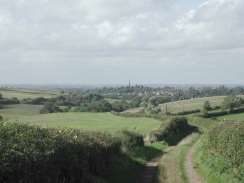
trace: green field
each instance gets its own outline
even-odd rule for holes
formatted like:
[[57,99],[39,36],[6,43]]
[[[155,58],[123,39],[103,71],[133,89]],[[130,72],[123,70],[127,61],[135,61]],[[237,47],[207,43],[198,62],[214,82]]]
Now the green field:
[[240,113],[238,114],[232,114],[218,117],[217,119],[220,120],[244,120],[244,113]]
[[119,101],[121,100],[108,98],[103,98],[106,100],[111,104],[117,101]]
[[1,89],[0,87],[0,92],[3,96],[5,98],[10,98],[14,97],[20,100],[22,99],[29,98],[34,98],[41,97],[50,98],[59,95],[59,91],[43,90],[39,90],[15,89]]
[[5,119],[16,120],[20,118],[20,117],[27,116],[39,115],[39,110],[44,106],[42,105],[34,105],[20,104],[17,104],[13,105],[6,105],[2,106],[5,108],[1,109],[0,110],[0,115]]
[[[172,102],[167,103],[159,105],[164,112],[166,108],[167,105],[167,111],[174,114],[179,112],[193,110],[199,109],[201,110],[203,108],[204,102],[208,100],[210,102],[211,106],[212,107],[221,105],[223,101],[226,96],[217,96],[213,97],[209,97],[193,99],[188,100],[184,100]],[[135,108],[133,109],[128,110],[125,112],[130,112],[134,113],[139,111],[142,108]],[[238,96],[244,98],[244,95],[243,95]]]
[[[179,112],[193,110],[198,109],[202,109],[205,101],[209,101],[212,107],[216,106],[220,106],[221,105],[223,101],[226,96],[217,96],[215,97],[209,97],[193,99],[188,100],[184,100],[173,102],[167,103],[167,108],[168,112],[174,113],[178,113]],[[161,104],[160,107],[164,110],[165,110],[166,104]]]
[[[44,126],[55,127],[64,127],[71,128],[88,130],[97,131],[112,130],[114,131],[123,129],[134,130],[139,132],[144,135],[148,134],[151,130],[156,128],[160,126],[161,122],[153,119],[145,118],[129,118],[117,117],[109,113],[73,113],[57,113],[41,115],[29,116],[18,116],[18,122],[23,122],[31,124],[35,124]],[[12,119],[11,122],[16,120]]]

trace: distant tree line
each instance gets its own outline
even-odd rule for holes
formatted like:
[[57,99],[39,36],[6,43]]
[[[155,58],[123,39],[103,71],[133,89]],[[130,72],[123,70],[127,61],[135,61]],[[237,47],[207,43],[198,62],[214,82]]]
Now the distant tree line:
[[[105,100],[103,96],[95,94],[87,94],[83,95],[79,94],[73,94],[69,96],[60,96],[53,98],[48,99],[41,97],[40,97],[33,99],[28,99],[22,100],[22,103],[41,105],[43,104],[44,106],[40,111],[41,114],[51,113],[66,112],[108,112],[112,111],[121,112],[128,109],[129,108],[129,104],[125,101],[116,101],[112,104],[111,104],[106,100]],[[60,108],[60,106],[67,106],[64,108]]]
[[71,93],[84,94],[82,95],[89,93],[102,95],[108,98],[116,99],[121,100],[132,100],[134,97],[139,96],[140,93],[145,94],[146,92],[146,97],[157,96],[166,96],[170,98],[170,101],[174,101],[183,100],[194,98],[199,98],[215,96],[221,96],[230,95],[232,94],[237,95],[244,94],[244,92],[243,87],[240,86],[232,88],[227,88],[226,86],[212,87],[208,87],[210,86],[195,88],[196,87],[184,88],[179,88],[166,86],[161,88],[159,87],[155,88],[142,86],[143,85],[134,85],[136,86],[108,87],[89,89],[73,89],[65,91],[60,91],[63,93],[68,93],[73,94]]
[[[2,94],[0,92],[0,105],[16,104],[18,104],[21,102],[16,98],[15,97],[9,98],[3,98]],[[0,107],[1,109],[1,105]]]

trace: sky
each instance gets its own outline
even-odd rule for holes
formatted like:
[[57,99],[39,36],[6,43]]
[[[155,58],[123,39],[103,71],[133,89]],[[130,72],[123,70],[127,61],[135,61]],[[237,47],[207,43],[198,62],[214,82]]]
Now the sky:
[[126,84],[130,80],[132,85],[139,84],[243,84],[244,59],[244,0],[238,0],[123,0],[14,0],[0,0],[0,84],[88,84],[92,85],[101,84]]

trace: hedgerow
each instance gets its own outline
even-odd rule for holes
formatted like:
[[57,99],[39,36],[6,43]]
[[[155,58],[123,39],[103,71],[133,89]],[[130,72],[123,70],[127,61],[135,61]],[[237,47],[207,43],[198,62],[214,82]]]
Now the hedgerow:
[[60,182],[64,183],[81,182],[100,182],[109,180],[110,175],[108,171],[112,164],[113,158],[122,154],[122,150],[131,147],[139,147],[144,145],[143,138],[140,134],[124,130],[119,132],[90,132],[70,129],[50,128],[46,128],[38,126],[31,126],[26,124],[12,123],[8,123],[1,121],[0,124],[0,182]]
[[152,142],[160,141],[164,140],[169,139],[175,135],[177,133],[189,127],[187,120],[185,117],[174,117],[173,119],[165,121],[165,122],[161,124],[161,126],[157,129],[150,132],[149,137],[149,141]]
[[243,154],[244,150],[244,121],[229,121],[217,123],[208,131],[200,149],[202,153],[201,162],[211,169],[214,172],[222,177],[225,175],[229,175],[226,177],[232,177],[228,180],[224,180],[227,182],[244,182],[244,158]]

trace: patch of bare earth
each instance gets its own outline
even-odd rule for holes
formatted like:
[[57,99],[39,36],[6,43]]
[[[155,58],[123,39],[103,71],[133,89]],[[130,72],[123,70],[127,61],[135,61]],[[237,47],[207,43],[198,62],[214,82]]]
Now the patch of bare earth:
[[190,149],[187,155],[186,156],[185,165],[185,169],[188,179],[190,183],[205,183],[198,175],[194,167],[193,159],[193,155],[195,151],[197,146],[201,140],[200,138]]
[[137,183],[153,183],[154,181],[155,176],[157,171],[157,168],[159,160],[163,155],[163,154],[168,152],[172,149],[173,149],[174,146],[171,146],[169,147],[164,150],[159,154],[147,163],[147,165],[146,165],[144,170],[142,171],[137,180]]

